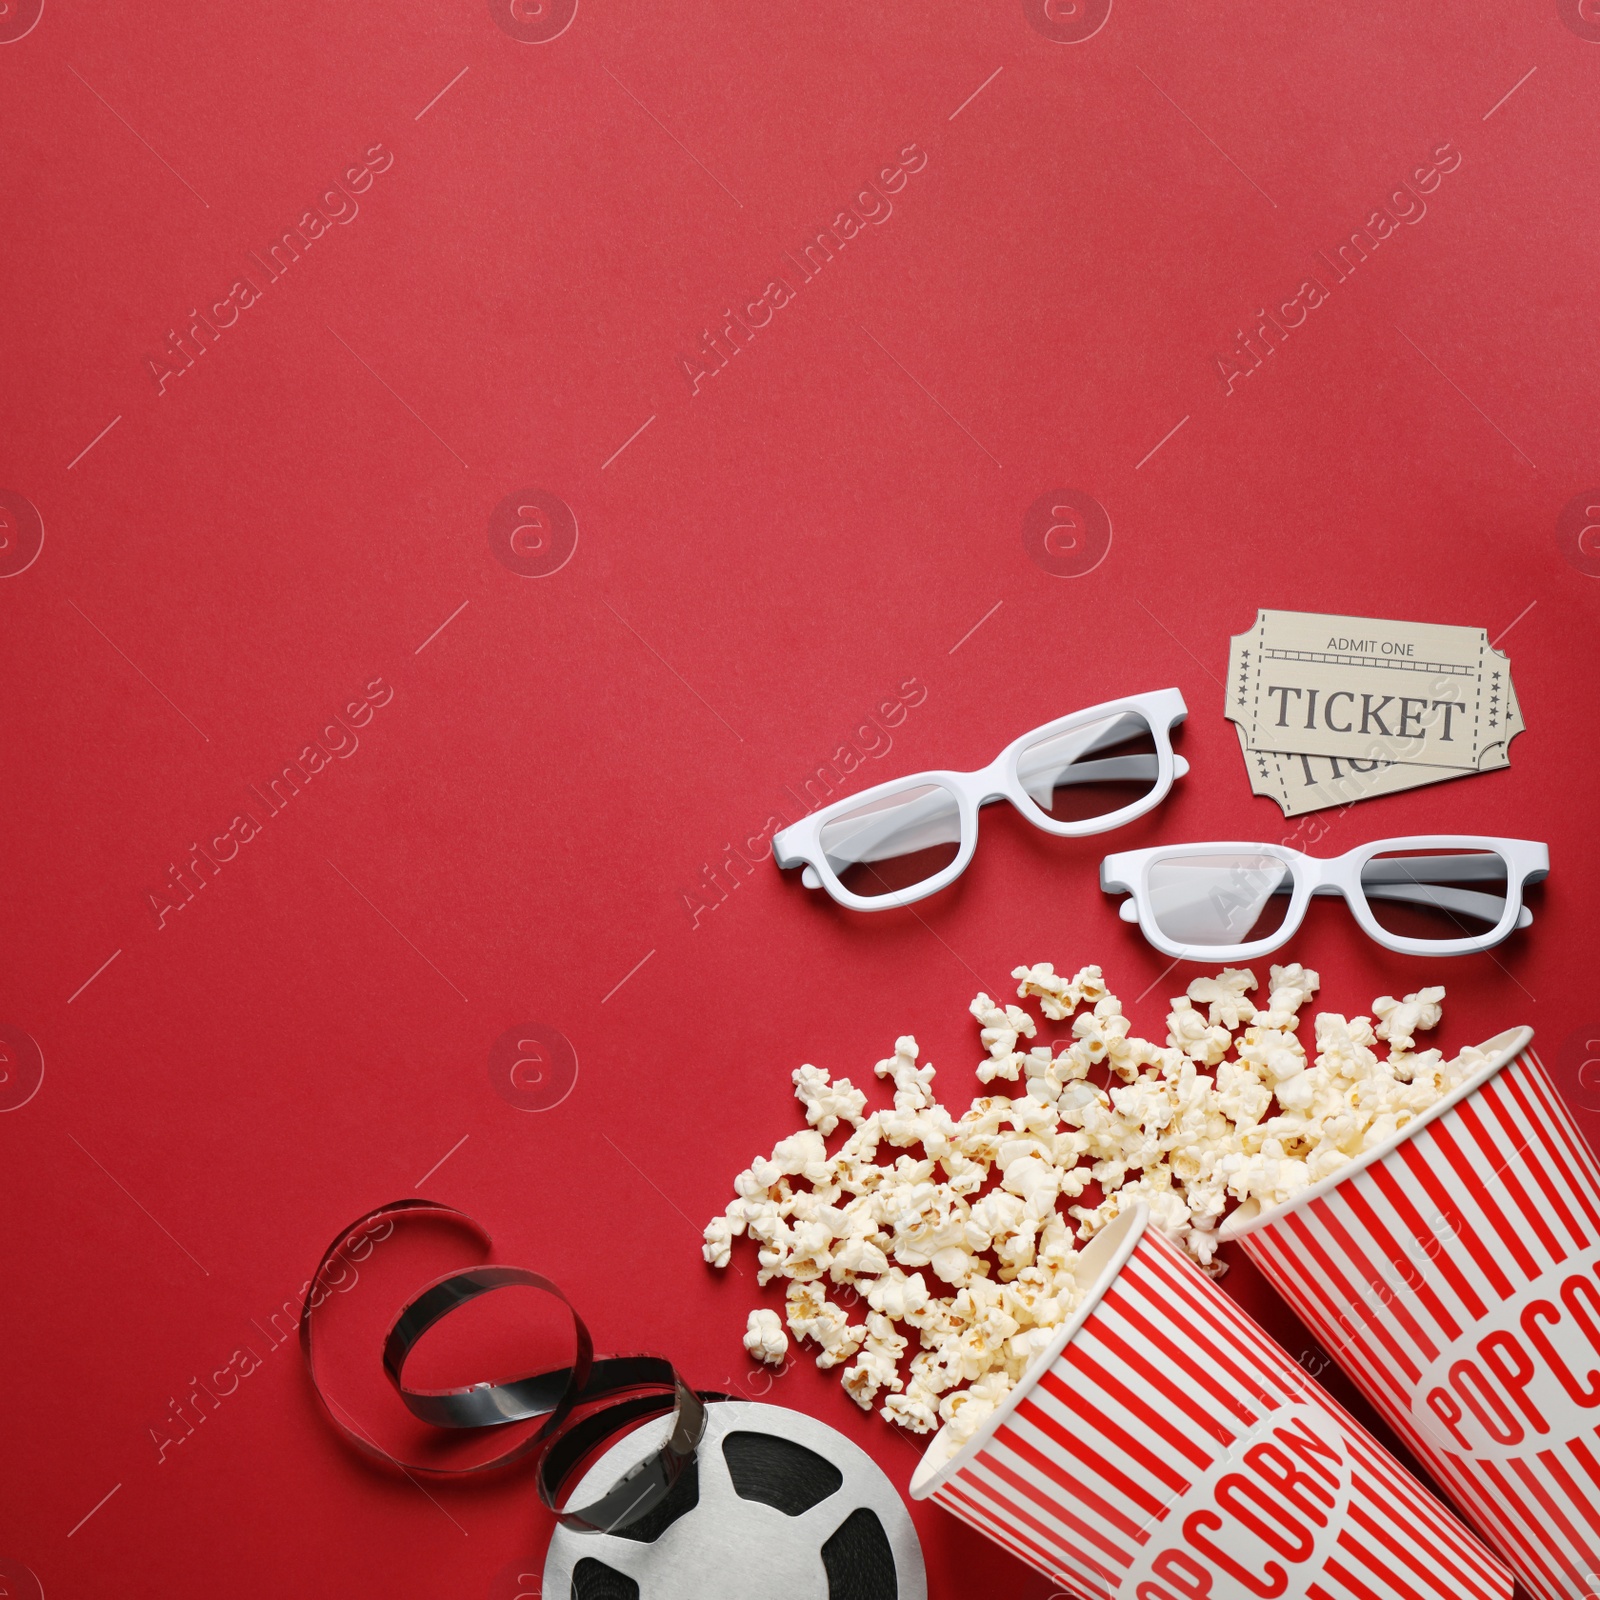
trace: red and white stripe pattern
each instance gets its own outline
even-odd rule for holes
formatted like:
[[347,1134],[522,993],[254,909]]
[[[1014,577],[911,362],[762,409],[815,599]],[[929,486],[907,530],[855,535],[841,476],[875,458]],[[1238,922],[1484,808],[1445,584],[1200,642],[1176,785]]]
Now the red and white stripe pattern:
[[1600,1595],[1600,1167],[1536,1058],[1526,1050],[1492,1078],[1384,1157],[1324,1194],[1241,1236],[1242,1246],[1538,1600],[1581,1600]]
[[932,1498],[1086,1600],[1251,1600],[1262,1595],[1311,1600],[1506,1600],[1513,1588],[1506,1570],[1246,1315],[1153,1228],[1146,1227],[1123,1268],[1072,1340],[1043,1372],[1022,1380],[1027,1390],[994,1434],[933,1491]]

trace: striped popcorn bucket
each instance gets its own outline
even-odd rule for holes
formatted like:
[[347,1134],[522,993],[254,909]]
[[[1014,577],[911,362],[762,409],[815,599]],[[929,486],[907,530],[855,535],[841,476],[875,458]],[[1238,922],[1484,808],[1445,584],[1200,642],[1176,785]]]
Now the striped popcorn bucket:
[[1492,1057],[1448,1097],[1394,1137],[1284,1205],[1251,1217],[1239,1211],[1221,1231],[1242,1247],[1538,1600],[1581,1600],[1600,1595],[1600,1167],[1528,1045],[1533,1030],[1520,1027],[1485,1043]]
[[1512,1579],[1499,1563],[1251,1320],[1152,1227],[1142,1204],[1113,1221],[1085,1250],[1078,1274],[1089,1290],[1075,1314],[991,1417],[952,1459],[931,1448],[912,1479],[913,1498],[932,1498],[1085,1600],[1508,1600]]

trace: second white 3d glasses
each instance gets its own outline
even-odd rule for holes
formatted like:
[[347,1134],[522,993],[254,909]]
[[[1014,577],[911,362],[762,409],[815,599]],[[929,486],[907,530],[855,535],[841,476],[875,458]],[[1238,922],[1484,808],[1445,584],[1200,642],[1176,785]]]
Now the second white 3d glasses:
[[1522,903],[1523,886],[1544,879],[1550,867],[1545,843],[1484,836],[1428,835],[1374,841],[1335,858],[1316,858],[1280,845],[1232,842],[1167,845],[1107,856],[1101,866],[1101,888],[1131,895],[1119,910],[1124,921],[1137,921],[1149,943],[1173,958],[1210,962],[1249,960],[1280,948],[1298,931],[1312,895],[1342,894],[1361,928],[1375,941],[1400,953],[1439,956],[1486,950],[1533,919]]
[[803,882],[851,909],[870,911],[907,905],[943,888],[966,868],[976,845],[979,808],[996,800],[1007,799],[1035,826],[1061,836],[1089,835],[1120,826],[1158,805],[1189,765],[1171,750],[1171,729],[1188,714],[1180,691],[1171,688],[1104,703],[1052,721],[1012,741],[993,763],[977,772],[929,771],[886,782],[809,815],[773,836],[773,854],[780,868],[804,867]]

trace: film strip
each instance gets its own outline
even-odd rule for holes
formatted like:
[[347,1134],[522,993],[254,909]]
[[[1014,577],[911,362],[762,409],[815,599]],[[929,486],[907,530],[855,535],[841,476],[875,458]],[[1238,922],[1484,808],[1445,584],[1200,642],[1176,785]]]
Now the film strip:
[[[560,1287],[540,1274],[517,1266],[485,1264],[453,1270],[421,1288],[399,1312],[384,1341],[383,1370],[408,1410],[422,1422],[447,1430],[480,1430],[539,1420],[541,1425],[504,1451],[464,1468],[401,1460],[347,1420],[323,1389],[317,1366],[316,1311],[328,1299],[327,1273],[346,1247],[370,1230],[400,1218],[432,1217],[466,1229],[489,1251],[492,1237],[473,1217],[446,1204],[412,1196],[376,1207],[339,1231],[324,1253],[306,1287],[299,1328],[301,1349],[316,1397],[334,1429],[361,1454],[409,1473],[449,1479],[487,1472],[533,1457],[540,1498],[565,1527],[582,1532],[617,1532],[644,1518],[665,1499],[692,1462],[705,1431],[707,1405],[730,1397],[692,1389],[665,1358],[647,1354],[596,1357],[587,1327]],[[405,1367],[415,1346],[429,1330],[480,1297],[511,1287],[534,1289],[557,1300],[571,1318],[574,1340],[573,1364],[493,1383],[485,1381],[449,1390],[414,1389],[405,1382]],[[675,1423],[664,1443],[592,1502],[580,1507],[563,1506],[579,1468],[592,1452],[645,1420],[671,1412]]]

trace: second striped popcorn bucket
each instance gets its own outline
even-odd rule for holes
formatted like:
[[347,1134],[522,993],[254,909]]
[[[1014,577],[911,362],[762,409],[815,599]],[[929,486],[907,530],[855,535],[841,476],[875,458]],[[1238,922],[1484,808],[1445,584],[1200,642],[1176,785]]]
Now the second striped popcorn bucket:
[[1142,1204],[1113,1221],[1084,1251],[1077,1273],[1087,1292],[1074,1315],[979,1431],[949,1460],[932,1447],[912,1479],[912,1497],[931,1498],[1086,1600],[1509,1600],[1513,1584],[1506,1570],[1248,1317],[1157,1232]]
[[1287,1203],[1257,1216],[1236,1213],[1220,1231],[1241,1245],[1537,1600],[1589,1600],[1600,1595],[1600,1167],[1529,1045],[1533,1030],[1520,1027],[1486,1042],[1489,1059],[1440,1103],[1387,1141]]

